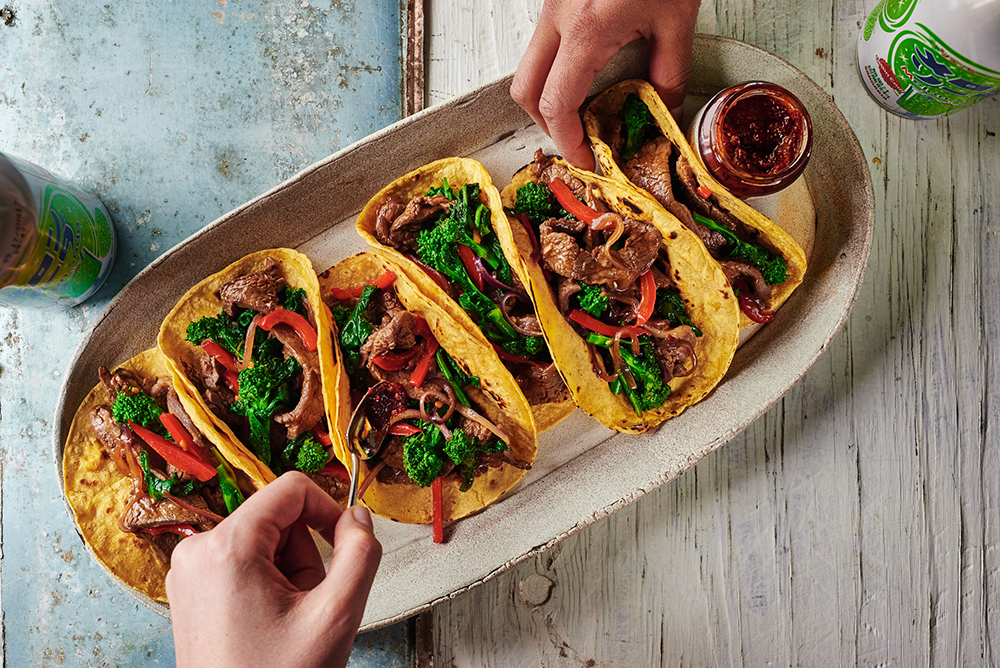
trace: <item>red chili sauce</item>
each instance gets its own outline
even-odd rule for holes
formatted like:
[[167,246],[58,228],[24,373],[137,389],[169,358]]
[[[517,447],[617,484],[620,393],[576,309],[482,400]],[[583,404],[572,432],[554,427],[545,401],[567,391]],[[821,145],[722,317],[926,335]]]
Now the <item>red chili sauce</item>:
[[799,153],[803,129],[802,114],[769,94],[756,94],[740,98],[725,114],[722,125],[722,132],[724,139],[724,149],[733,165],[751,174],[765,176],[786,171]]

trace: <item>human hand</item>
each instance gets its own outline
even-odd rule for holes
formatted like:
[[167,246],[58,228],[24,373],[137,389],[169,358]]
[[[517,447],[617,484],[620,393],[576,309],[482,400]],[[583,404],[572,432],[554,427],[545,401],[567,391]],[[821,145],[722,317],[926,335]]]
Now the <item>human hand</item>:
[[586,140],[579,113],[594,77],[622,47],[641,36],[650,43],[649,79],[669,109],[680,107],[690,77],[694,29],[700,0],[545,0],[538,24],[515,74],[511,89],[512,97],[552,139],[563,158],[579,167],[592,170],[595,166],[593,155]]
[[[345,511],[303,474],[294,472],[286,474],[256,493],[214,530],[182,540],[174,550],[166,587],[171,609],[177,666],[345,666],[382,553],[381,544],[374,538],[370,513],[360,505]],[[328,574],[325,568],[307,526],[315,530],[334,547]]]

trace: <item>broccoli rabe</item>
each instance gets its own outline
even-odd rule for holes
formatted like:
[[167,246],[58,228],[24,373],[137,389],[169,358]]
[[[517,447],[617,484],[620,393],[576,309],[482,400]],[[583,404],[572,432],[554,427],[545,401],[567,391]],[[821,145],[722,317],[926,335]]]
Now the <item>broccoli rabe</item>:
[[155,400],[145,393],[135,388],[130,388],[135,390],[134,393],[127,389],[119,390],[112,406],[112,415],[119,424],[126,425],[130,421],[142,426],[157,429],[160,425],[158,418],[163,411]]
[[[196,345],[201,345],[206,339],[210,339],[224,348],[237,357],[242,358],[246,329],[249,321],[241,326],[237,323],[232,322],[230,317],[222,310],[215,318],[206,316],[188,325],[186,332],[186,340]],[[252,320],[253,313],[248,311],[249,315]]]
[[328,452],[312,433],[306,432],[286,444],[280,459],[280,471],[296,470],[313,473],[323,468],[329,458]]
[[690,326],[696,336],[701,337],[702,333],[694,324],[690,317],[687,315],[685,306],[680,294],[671,290],[657,290],[656,313],[669,321],[672,327],[676,327],[682,325]]
[[363,345],[374,330],[372,325],[367,318],[367,310],[372,296],[377,288],[372,285],[366,285],[363,290],[350,316],[344,324],[340,331],[340,344],[346,348],[358,349]]
[[635,94],[629,94],[624,101],[619,115],[622,123],[622,130],[625,140],[620,153],[620,161],[625,162],[632,158],[642,145],[652,136],[658,133],[655,120],[645,103]]
[[595,318],[599,318],[603,312],[607,310],[609,306],[609,299],[600,286],[580,282],[579,285],[581,289],[577,296],[581,309],[589,313]]
[[149,495],[155,500],[161,500],[165,492],[175,496],[186,496],[200,488],[200,483],[196,480],[181,481],[180,476],[176,472],[170,479],[161,479],[151,471],[147,452],[143,449],[138,456]]
[[307,299],[305,291],[303,288],[293,289],[288,285],[283,289],[281,298],[282,304],[287,310],[293,311],[305,317],[307,314],[305,306],[303,302]]
[[250,428],[250,442],[255,454],[265,465],[270,466],[272,457],[271,452],[270,427],[273,415],[289,401],[291,395],[289,380],[301,372],[301,367],[294,358],[266,357],[256,362],[252,367],[240,371],[238,376],[239,392],[237,399],[231,406],[232,412],[244,416],[248,419]]
[[223,496],[223,501],[226,506],[227,514],[234,512],[245,500],[243,494],[238,485],[235,473],[229,465],[222,457],[217,450],[213,449],[213,453],[219,464],[217,468],[219,486]]
[[[624,392],[638,415],[661,406],[670,393],[670,386],[664,382],[650,342],[647,337],[640,337],[640,356],[634,355],[630,346],[621,345],[619,349],[624,363],[631,373],[638,387],[633,391],[620,377],[610,384],[611,390],[617,394]],[[591,332],[586,340],[591,343],[607,349],[612,345],[614,339]]]
[[515,215],[526,214],[530,222],[536,227],[549,218],[575,219],[560,206],[549,188],[544,185],[534,182],[528,182],[516,191],[515,204],[511,210]]
[[711,230],[718,232],[727,240],[729,257],[743,258],[760,271],[768,285],[775,285],[784,282],[787,277],[787,266],[784,258],[758,246],[741,240],[729,229],[704,216],[692,212],[695,219],[700,223]]
[[515,340],[502,342],[498,345],[506,352],[518,356],[532,358],[546,351],[547,347],[542,337],[521,337]]
[[403,460],[406,473],[414,483],[421,487],[426,487],[432,484],[440,473],[444,462],[442,452],[444,439],[439,429],[431,423],[420,421],[423,432],[406,437],[403,444]]
[[455,391],[456,397],[464,406],[471,406],[470,401],[463,388],[468,385],[479,387],[480,383],[478,376],[471,376],[465,373],[443,348],[438,348],[436,355],[437,364],[445,378],[451,385]]

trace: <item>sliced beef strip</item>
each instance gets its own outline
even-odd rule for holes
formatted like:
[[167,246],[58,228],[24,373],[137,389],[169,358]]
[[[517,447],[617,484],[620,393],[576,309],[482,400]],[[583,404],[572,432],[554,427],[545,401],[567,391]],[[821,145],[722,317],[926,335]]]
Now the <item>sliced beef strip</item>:
[[557,178],[563,181],[578,198],[584,199],[587,193],[585,184],[571,173],[567,166],[555,162],[540,149],[536,150],[534,163],[532,165],[532,172],[542,183],[547,184]]
[[110,456],[116,448],[128,447],[131,442],[131,437],[113,418],[111,410],[107,406],[99,405],[91,410],[89,417],[90,422],[101,443]]
[[479,440],[480,444],[484,444],[494,437],[493,432],[483,425],[464,416],[460,416],[457,427],[462,429],[470,436]]
[[376,216],[375,235],[378,241],[383,244],[388,246],[392,245],[390,234],[391,223],[402,213],[404,207],[400,197],[394,194],[387,197],[378,211]]
[[324,474],[307,472],[306,475],[334,500],[341,502],[345,500],[349,493],[349,483],[338,477]]
[[725,238],[719,233],[709,229],[695,220],[688,208],[676,199],[673,193],[670,163],[672,144],[666,137],[660,136],[649,141],[641,147],[634,157],[623,166],[622,171],[631,182],[650,193],[665,209],[676,217],[689,229],[697,234],[705,246],[712,252],[726,245]]
[[393,484],[414,484],[404,470],[385,466],[378,473],[376,478],[379,483],[388,485]]
[[566,314],[570,313],[570,298],[582,289],[578,281],[565,277],[559,277],[558,281],[558,292],[557,290],[559,308],[561,313]]
[[211,484],[201,488],[200,493],[204,500],[209,510],[218,515],[225,517],[228,513],[223,494],[220,486],[216,484]]
[[280,305],[279,294],[287,284],[282,274],[280,264],[272,258],[268,258],[264,269],[260,271],[241,276],[220,287],[218,294],[223,303],[224,310],[229,316],[233,316],[235,307],[249,309],[258,313],[268,313],[276,309]]
[[657,338],[655,343],[654,354],[661,368],[665,383],[675,377],[687,376],[694,372],[697,365],[697,359],[694,352],[696,343],[696,338],[692,328],[685,324],[669,330],[667,338]]
[[684,156],[679,156],[675,164],[676,174],[685,192],[690,206],[698,213],[735,232],[743,227],[739,222],[708,199],[702,196],[697,190],[698,186],[697,180],[692,168]]
[[522,365],[525,369],[515,377],[530,405],[537,405],[565,400],[568,395],[568,389],[554,364],[542,368],[532,365]]
[[417,238],[422,228],[423,223],[441,213],[450,211],[451,203],[442,193],[428,197],[424,196],[414,197],[406,206],[403,212],[393,220],[388,235],[388,245],[403,252],[415,252],[417,248]]
[[394,289],[386,289],[384,290],[378,290],[373,294],[369,309],[373,319],[378,318],[384,320],[386,316],[390,318],[398,313],[405,310],[398,298]]
[[[138,530],[176,524],[184,524],[197,525],[202,524],[213,525],[206,518],[182,507],[167,499],[155,500],[148,496],[143,496],[130,505],[126,510],[120,524],[125,531],[132,532]],[[200,495],[194,494],[182,498],[185,502],[197,508],[209,510],[208,505]]]
[[[98,370],[98,374],[101,382],[107,392],[112,403],[117,399],[117,395],[119,391],[128,390],[131,394],[137,389],[146,392],[149,388],[145,386],[143,381],[137,375],[126,369],[119,369],[112,375],[106,367],[101,366]],[[152,386],[151,381],[147,385]]]
[[361,362],[367,364],[368,360],[393,350],[404,351],[411,349],[417,342],[412,328],[416,317],[410,312],[404,310],[397,312],[384,324],[375,330],[360,348]]
[[166,404],[168,412],[177,417],[196,445],[205,448],[201,432],[195,425],[184,409],[176,392],[171,386],[166,393]]
[[767,284],[762,274],[757,268],[746,262],[739,260],[728,260],[719,263],[727,279],[731,285],[736,281],[742,278],[746,278],[756,297],[762,300],[769,299],[771,292],[771,286]]
[[144,532],[137,534],[149,543],[153,549],[157,551],[167,562],[170,562],[173,550],[179,542],[180,537],[175,534],[169,533],[162,533],[155,536]]
[[658,254],[662,237],[658,229],[651,224],[630,218],[624,218],[626,240],[623,248],[605,253],[602,246],[589,251],[582,249],[574,238],[564,232],[556,231],[557,227],[551,219],[540,226],[541,253],[546,267],[557,274],[585,282],[592,285],[607,285],[615,289],[622,289],[634,283],[641,274],[652,265]]
[[300,434],[311,429],[322,419],[324,411],[322,397],[322,381],[319,369],[318,352],[307,350],[296,332],[289,326],[277,323],[270,332],[284,345],[285,356],[293,356],[302,368],[302,385],[299,402],[290,412],[274,415],[274,420],[287,428],[288,440],[293,440]]

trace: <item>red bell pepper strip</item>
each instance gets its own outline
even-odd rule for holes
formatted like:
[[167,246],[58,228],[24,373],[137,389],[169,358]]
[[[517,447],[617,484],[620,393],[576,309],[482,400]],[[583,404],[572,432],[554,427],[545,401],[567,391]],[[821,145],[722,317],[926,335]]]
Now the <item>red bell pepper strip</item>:
[[239,389],[238,376],[237,372],[231,369],[226,369],[222,375],[223,380],[229,389],[235,394],[239,395]]
[[347,301],[359,298],[367,285],[372,285],[383,290],[389,287],[396,280],[396,276],[391,270],[387,270],[377,280],[369,284],[364,284],[346,289],[342,289],[335,287],[331,288],[331,294],[339,301]]
[[439,476],[432,484],[433,536],[433,543],[443,543],[443,513],[442,490],[442,480]]
[[177,444],[187,451],[196,451],[197,446],[194,443],[192,438],[176,416],[170,413],[162,413],[159,417],[160,421],[174,439]]
[[237,362],[234,356],[220,345],[209,338],[202,342],[201,346],[205,352],[213,357],[225,368],[233,371],[237,370],[238,366]]
[[706,187],[700,184],[696,189],[699,194],[704,198],[707,199],[713,194],[711,190]]
[[180,448],[166,439],[143,427],[129,420],[129,425],[133,432],[141,438],[168,463],[180,470],[191,475],[201,482],[206,482],[212,479],[217,473],[216,468],[200,458]]
[[589,224],[600,214],[579,200],[565,183],[561,179],[555,178],[548,184],[560,205],[568,212],[580,220]]
[[304,317],[294,311],[283,308],[278,308],[259,319],[258,326],[269,332],[276,324],[283,323],[292,327],[302,341],[308,351],[315,351],[317,347],[317,332]]
[[614,338],[620,329],[624,336],[636,336],[648,333],[638,327],[630,326],[617,327],[606,324],[594,318],[584,311],[575,308],[568,316],[569,319],[586,328],[599,334]]
[[656,297],[656,287],[655,280],[652,273],[652,269],[648,269],[640,276],[641,298],[637,312],[636,324],[641,325],[645,324],[653,314]]
[[478,290],[483,291],[483,278],[475,262],[475,256],[471,248],[463,244],[457,244],[457,252],[467,272]]
[[190,525],[186,524],[175,524],[173,525],[166,525],[141,529],[154,536],[166,533],[173,533],[183,537],[196,536],[199,532]]
[[312,432],[317,441],[321,444],[325,446],[332,446],[332,440],[328,432],[324,431],[318,423],[317,425],[313,427]]
[[423,337],[425,341],[425,351],[423,356],[417,364],[409,381],[412,386],[419,387],[423,384],[437,350],[439,346],[438,342],[431,332],[427,323],[423,318],[418,317],[415,321],[413,328],[415,332]]
[[329,461],[324,467],[317,472],[318,474],[341,478],[341,479],[350,482],[350,475],[346,467],[335,458]]
[[541,368],[547,368],[551,363],[531,359],[526,357],[515,355],[503,350],[500,346],[493,342],[490,342],[499,357],[503,360],[515,363],[532,365]]
[[390,426],[387,433],[391,435],[404,436],[409,436],[418,433],[423,433],[423,430],[411,424],[401,421]]
[[420,346],[415,345],[408,350],[400,352],[389,352],[372,358],[372,363],[382,369],[391,371],[405,368],[409,363],[423,348]]

